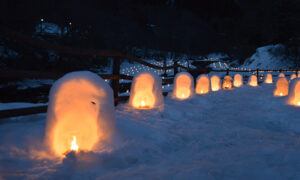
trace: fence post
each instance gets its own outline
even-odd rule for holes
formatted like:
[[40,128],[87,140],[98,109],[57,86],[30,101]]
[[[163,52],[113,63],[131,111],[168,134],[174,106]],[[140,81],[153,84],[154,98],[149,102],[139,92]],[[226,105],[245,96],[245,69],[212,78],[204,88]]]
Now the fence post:
[[[114,57],[113,62],[113,73],[111,74],[119,76],[120,74],[120,57]],[[113,90],[114,94],[114,99],[118,98],[119,88],[119,78],[115,79],[114,78],[111,82],[111,86]],[[115,100],[115,105],[117,105],[117,103]]]
[[298,79],[298,70],[296,70],[296,76]]
[[226,74],[227,75],[229,75],[229,69],[227,67]]
[[175,77],[178,72],[178,67],[177,63],[179,62],[175,61],[174,62],[174,75]]
[[167,68],[166,70],[167,63],[167,59],[165,57],[163,64],[164,69],[165,67],[163,76],[166,77],[167,77]]
[[259,81],[259,69],[256,70],[257,81]]

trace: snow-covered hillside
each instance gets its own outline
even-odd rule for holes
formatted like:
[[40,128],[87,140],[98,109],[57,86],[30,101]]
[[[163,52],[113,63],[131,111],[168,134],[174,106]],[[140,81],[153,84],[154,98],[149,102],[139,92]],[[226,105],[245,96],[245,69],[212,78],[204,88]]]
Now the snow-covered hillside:
[[45,126],[45,114],[34,115],[19,118],[19,123],[0,124],[0,179],[291,179],[295,180],[300,178],[300,109],[286,104],[286,98],[276,98],[272,96],[274,85],[263,85],[259,87],[244,86],[230,91],[220,91],[182,101],[174,100],[167,96],[163,109],[149,110],[134,110],[123,104],[116,107],[117,123],[119,138],[111,146],[91,152],[83,152],[76,154],[69,154],[64,160],[54,159],[45,154],[42,144]]
[[286,60],[285,56],[281,55],[280,51],[283,51],[285,45],[279,44],[276,45],[270,45],[257,48],[256,52],[249,58],[245,61],[245,63],[241,66],[242,68],[251,69],[291,69],[293,68],[293,64]]

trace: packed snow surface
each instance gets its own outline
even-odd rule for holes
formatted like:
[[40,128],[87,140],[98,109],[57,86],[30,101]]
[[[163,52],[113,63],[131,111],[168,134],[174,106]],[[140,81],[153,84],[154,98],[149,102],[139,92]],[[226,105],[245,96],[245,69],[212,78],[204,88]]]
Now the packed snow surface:
[[119,136],[112,145],[108,145],[106,149],[97,150],[90,152],[70,153],[62,160],[53,158],[45,153],[42,144],[45,127],[46,114],[27,116],[16,123],[6,123],[0,125],[0,179],[149,179],[282,179],[300,179],[300,108],[292,106],[286,104],[286,97],[276,99],[272,94],[275,84],[267,85],[263,84],[258,87],[243,86],[230,91],[221,90],[204,95],[198,95],[189,100],[180,101],[166,96],[164,109],[138,110],[130,108],[126,102],[116,107],[117,125]]
[[292,61],[287,61],[286,57],[281,53],[279,53],[285,49],[284,45],[280,44],[276,44],[278,45],[269,45],[261,47],[256,49],[256,51],[251,57],[247,59],[243,65],[242,64],[241,68],[254,69],[293,69],[294,65],[290,62]]

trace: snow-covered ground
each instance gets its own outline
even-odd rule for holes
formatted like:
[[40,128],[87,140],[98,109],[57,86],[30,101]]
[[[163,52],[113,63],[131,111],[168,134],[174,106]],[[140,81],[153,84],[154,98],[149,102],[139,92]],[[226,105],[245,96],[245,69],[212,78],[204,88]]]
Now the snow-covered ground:
[[0,124],[0,179],[296,179],[300,179],[300,108],[290,106],[285,103],[286,98],[276,98],[272,96],[274,85],[267,85],[263,84],[259,87],[253,87],[245,86],[229,91],[222,90],[183,101],[176,100],[166,97],[163,109],[145,110],[134,110],[123,104],[116,107],[118,139],[104,151],[86,152],[75,154],[69,154],[64,160],[54,159],[45,154],[42,144],[44,133],[46,114],[41,114],[23,117],[23,122]]
[[289,62],[283,54],[279,53],[283,51],[285,47],[281,44],[276,44],[278,45],[270,45],[257,48],[256,52],[249,58],[245,61],[245,63],[241,66],[242,68],[251,69],[293,69],[293,65],[290,60]]

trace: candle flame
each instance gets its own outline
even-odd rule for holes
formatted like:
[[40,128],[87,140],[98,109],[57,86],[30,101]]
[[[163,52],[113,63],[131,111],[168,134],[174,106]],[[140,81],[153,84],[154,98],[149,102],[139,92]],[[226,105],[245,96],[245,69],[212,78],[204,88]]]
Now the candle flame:
[[146,105],[144,100],[141,101],[141,106],[144,107]]
[[73,136],[73,139],[71,145],[71,149],[70,147],[71,151],[78,151],[79,147],[77,144],[76,140],[76,136]]
[[280,93],[280,96],[284,95],[282,94],[284,93]]

